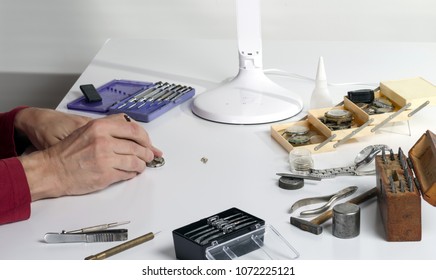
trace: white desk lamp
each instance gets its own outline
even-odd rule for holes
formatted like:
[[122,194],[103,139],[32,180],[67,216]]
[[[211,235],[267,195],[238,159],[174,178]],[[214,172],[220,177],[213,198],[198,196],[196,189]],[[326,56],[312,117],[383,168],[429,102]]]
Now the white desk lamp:
[[303,107],[302,99],[297,95],[281,87],[266,77],[263,71],[262,58],[262,50],[260,16],[260,0],[237,0],[237,19],[239,58],[239,73],[229,82],[217,88],[202,93],[195,97],[192,106],[192,110],[195,115],[208,120],[222,123],[237,124],[256,124],[273,122],[283,120],[291,117],[299,113]]

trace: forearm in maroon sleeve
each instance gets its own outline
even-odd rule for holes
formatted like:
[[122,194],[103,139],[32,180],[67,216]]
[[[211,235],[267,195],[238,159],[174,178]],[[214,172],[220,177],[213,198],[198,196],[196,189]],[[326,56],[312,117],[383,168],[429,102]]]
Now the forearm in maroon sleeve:
[[21,143],[15,143],[15,138],[14,120],[17,113],[21,110],[27,107],[18,107],[6,113],[0,113],[0,159],[12,157],[17,156],[17,150],[23,151],[25,147],[21,147]]
[[17,146],[20,143],[15,143],[15,138],[14,122],[16,114],[26,107],[18,107],[6,113],[0,113],[0,224],[8,223],[26,219],[28,219],[30,215],[30,207],[31,199],[30,192],[26,176],[22,165],[17,157]]
[[22,165],[18,158],[9,158],[0,160],[0,224],[9,223],[27,219],[30,217],[31,207],[30,208],[31,201],[31,197],[25,173]]

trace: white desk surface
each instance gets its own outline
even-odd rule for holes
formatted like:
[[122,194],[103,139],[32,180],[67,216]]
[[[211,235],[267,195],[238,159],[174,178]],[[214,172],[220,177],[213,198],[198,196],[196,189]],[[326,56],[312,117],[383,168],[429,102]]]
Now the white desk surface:
[[[436,239],[436,209],[425,202],[422,203],[422,242],[386,242],[376,201],[361,205],[361,231],[358,237],[351,239],[340,239],[332,236],[331,221],[327,222],[321,235],[314,235],[290,225],[288,209],[297,199],[329,194],[350,185],[357,185],[361,193],[375,186],[375,176],[343,177],[319,181],[306,181],[304,188],[297,190],[285,190],[278,187],[276,172],[288,172],[287,152],[270,136],[270,124],[256,125],[228,125],[210,122],[192,115],[189,101],[148,123],[143,123],[155,145],[164,151],[166,165],[157,169],[149,169],[132,180],[116,184],[102,191],[87,195],[44,200],[33,203],[31,218],[26,221],[0,226],[0,259],[80,259],[107,249],[119,243],[46,244],[41,240],[46,232],[57,232],[105,223],[128,220],[129,239],[153,231],[162,231],[154,240],[116,255],[110,259],[175,259],[172,230],[235,206],[257,216],[276,228],[300,253],[300,259],[434,259]],[[237,73],[238,63],[236,41],[177,41],[126,39],[113,39],[106,43],[59,105],[58,110],[67,111],[66,104],[81,95],[78,85],[90,83],[98,86],[113,79],[124,79],[155,82],[161,80],[193,85],[198,95]],[[275,68],[314,78],[319,56],[323,56],[328,80],[333,83],[366,82],[377,84],[381,81],[421,76],[432,82],[436,83],[436,43],[385,43],[268,41],[263,43],[264,69]],[[427,106],[409,121],[411,132],[409,137],[407,122],[389,125],[373,135],[339,146],[336,151],[313,155],[316,168],[340,167],[352,163],[356,153],[369,144],[387,144],[396,150],[400,146],[407,152],[427,129],[436,131],[434,119],[436,108]],[[306,106],[299,116],[281,122],[295,121],[304,116],[314,84],[306,80],[271,77],[279,84],[301,95]],[[350,85],[329,87],[335,101],[339,102],[348,90],[369,87]],[[199,160],[203,157],[209,158],[206,165]]]

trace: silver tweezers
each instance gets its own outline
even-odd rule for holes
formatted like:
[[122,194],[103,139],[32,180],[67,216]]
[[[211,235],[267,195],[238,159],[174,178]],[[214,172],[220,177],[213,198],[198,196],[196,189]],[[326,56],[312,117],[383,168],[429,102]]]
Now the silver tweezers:
[[106,230],[109,228],[114,227],[120,225],[130,223],[128,222],[117,222],[115,223],[99,225],[80,229],[71,231],[63,231],[59,233],[51,232],[44,234],[44,241],[47,243],[65,243],[84,242],[88,243],[97,242],[104,242],[123,241],[128,239],[128,229],[118,229]]

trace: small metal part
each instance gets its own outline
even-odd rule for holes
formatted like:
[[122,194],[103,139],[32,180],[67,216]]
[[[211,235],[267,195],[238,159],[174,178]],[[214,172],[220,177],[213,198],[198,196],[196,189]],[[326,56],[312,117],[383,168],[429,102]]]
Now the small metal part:
[[174,89],[169,92],[171,93],[167,96],[166,96],[163,98],[162,99],[163,102],[171,102],[171,100],[175,97],[179,96],[182,92],[188,91],[193,88],[189,88],[186,86],[181,86],[181,87],[175,90]]
[[208,162],[208,158],[204,157],[203,157],[199,160],[203,163],[206,164]]
[[407,159],[406,161],[404,155],[402,156],[401,157],[399,153],[399,159],[400,165],[403,171],[407,173],[408,172],[407,169],[408,169],[407,166]]
[[208,227],[213,227],[218,220],[229,220],[235,217],[243,215],[243,214],[239,212],[237,213],[220,219],[218,215],[210,216],[212,217],[207,218],[206,223],[205,225],[201,226],[190,231],[184,234],[186,236],[188,236],[194,233],[204,229]]
[[183,86],[180,85],[178,85],[173,88],[166,90],[165,94],[164,94],[156,99],[156,104],[161,104],[163,102],[168,101],[168,98],[174,94],[176,92]]
[[340,238],[346,239],[355,237],[359,235],[360,231],[360,208],[358,205],[350,203],[343,203],[337,205],[333,207],[333,216],[332,231],[334,236]]
[[322,178],[315,176],[305,175],[301,174],[285,173],[276,173],[276,175],[284,177],[295,178],[303,179],[312,180],[320,181]]
[[188,87],[184,89],[180,91],[179,91],[173,96],[169,99],[170,102],[174,102],[174,103],[178,101],[178,99],[179,99],[186,93],[192,90],[192,87]]
[[393,108],[393,105],[391,101],[386,98],[375,98],[373,102],[373,105],[379,108]]
[[330,195],[317,197],[312,197],[301,199],[295,202],[291,207],[288,214],[292,214],[298,208],[312,204],[322,203],[325,202],[325,204],[318,208],[301,212],[299,216],[305,216],[319,214],[327,210],[335,201],[349,196],[355,192],[358,188],[355,186],[350,186]]
[[319,150],[321,148],[331,141],[338,135],[335,134],[333,134],[323,142],[315,147],[314,148],[315,151]]
[[210,224],[215,221],[219,219],[219,216],[218,215],[214,215],[214,216],[207,218],[207,223]]
[[302,145],[306,144],[310,142],[310,137],[305,135],[294,135],[290,137],[289,136],[288,141],[290,144],[298,146],[298,145]]
[[206,223],[206,224],[197,228],[186,233],[185,234],[185,235],[189,235],[193,233],[208,227],[212,225],[211,224],[219,219],[219,217],[218,215],[214,215],[214,216],[207,218]]
[[335,148],[347,141],[361,131],[366,127],[371,124],[374,120],[373,117],[366,122],[360,126],[356,129],[355,129],[350,133],[344,137],[335,144],[332,146]]
[[402,147],[399,147],[398,152],[398,159],[400,162],[401,164],[401,161],[404,161],[404,157],[405,157],[404,153],[401,148]]
[[407,184],[410,192],[413,192],[414,191],[413,182],[413,181],[410,175],[409,177],[408,175],[407,180]]
[[383,147],[382,152],[382,160],[385,165],[387,162],[385,149]]
[[127,108],[130,109],[134,107],[139,103],[143,103],[138,106],[138,109],[144,105],[145,105],[145,101],[150,97],[155,95],[170,86],[168,82],[163,83],[159,82],[161,83],[157,83],[151,87],[142,92],[138,94],[132,99],[127,102],[132,104]]
[[156,83],[151,87],[150,87],[139,93],[138,93],[127,101],[122,104],[117,108],[120,109],[126,106],[131,103],[135,103],[139,101],[142,97],[150,92],[151,92],[162,86],[162,82],[160,81]]
[[375,109],[372,107],[368,107],[363,110],[369,115],[374,115],[375,113]]
[[163,157],[155,157],[151,162],[147,162],[146,165],[148,167],[154,168],[163,166],[165,163],[165,161]]
[[233,231],[238,230],[247,226],[254,224],[258,222],[257,220],[253,220],[230,228],[233,229],[227,232],[226,231],[222,231],[214,235],[212,235],[206,238],[200,242],[200,245],[205,245],[212,241],[213,240],[226,234]]
[[373,107],[374,113],[375,114],[380,114],[389,113],[394,111],[394,108],[392,107],[385,107],[387,108],[383,107],[384,108],[377,107]]
[[403,194],[405,191],[404,183],[401,179],[399,182],[400,190]]
[[69,231],[67,231],[63,230],[62,233],[82,233],[99,231],[114,227],[127,224],[131,222],[129,221],[124,221],[122,222],[116,222],[105,224],[98,225],[75,230]]
[[351,112],[347,110],[343,109],[334,109],[327,111],[324,115],[326,122],[332,122],[337,124],[351,122],[353,118],[353,116]]
[[404,176],[407,182],[409,180],[410,176],[409,172],[406,170],[404,172]]
[[289,136],[298,135],[305,135],[309,132],[309,128],[305,126],[297,125],[296,125],[286,128],[284,132],[283,131],[283,135],[291,135]]
[[240,216],[238,215],[234,215],[230,216],[225,219],[219,219],[214,221],[209,224],[209,228],[196,233],[188,237],[192,239],[196,238],[196,240],[202,238],[206,235],[213,234],[211,233],[216,232],[217,228],[219,229],[226,225],[235,223],[241,220],[245,220],[247,216],[245,215],[240,215],[241,216],[233,219],[230,218],[233,217]]
[[[337,176],[352,176],[363,175],[358,173],[355,166],[349,166],[347,167],[330,168],[326,169],[311,169],[309,175],[316,177],[323,178],[333,178]],[[369,175],[371,174],[365,173],[364,175]],[[373,173],[372,170],[371,173]]]
[[171,85],[155,94],[156,95],[151,96],[147,101],[149,102],[153,102],[158,101],[161,97],[166,95],[169,92],[174,89],[178,87],[177,85],[173,84],[171,84]]
[[393,151],[391,148],[389,152],[390,152],[390,160],[393,161],[395,160],[395,156]]
[[150,102],[148,102],[150,99],[159,95],[160,96],[162,92],[171,87],[173,86],[166,82],[165,83],[157,87],[153,87],[151,91],[146,93],[146,94],[141,96],[139,100],[132,105],[133,106],[128,107],[129,109],[134,106],[136,106],[136,103],[142,103],[136,108],[138,109],[148,104],[150,104]]
[[197,237],[201,237],[205,235],[206,234],[216,231],[218,230],[214,227],[210,225],[208,225],[209,228],[196,233],[190,236],[187,236],[192,239]]
[[390,178],[389,179],[391,190],[392,193],[396,193],[396,188],[394,180],[392,175],[388,177]]
[[[197,234],[194,236],[189,237],[192,239],[196,237],[197,237],[194,241],[198,243],[202,243],[211,236],[218,232],[221,232],[226,233],[221,229],[225,227],[223,225],[223,227],[210,230],[206,232],[202,232],[202,234]],[[248,217],[244,215],[243,216],[228,222],[225,225],[229,227],[226,227],[227,232],[231,226],[232,230],[236,228],[239,224],[244,223],[248,221],[253,220],[251,217]]]
[[302,188],[304,185],[304,179],[300,178],[292,177],[288,177],[282,176],[281,178],[280,176],[278,183],[279,187],[285,189],[290,190],[294,190]]
[[411,117],[426,106],[430,104],[430,100],[429,102],[428,100],[422,104],[415,109],[407,115],[409,116],[407,117]]
[[404,111],[411,106],[411,103],[407,103],[407,104],[394,113],[388,116],[388,117],[378,124],[371,129],[371,132],[374,132],[379,129],[385,125],[400,114]]

